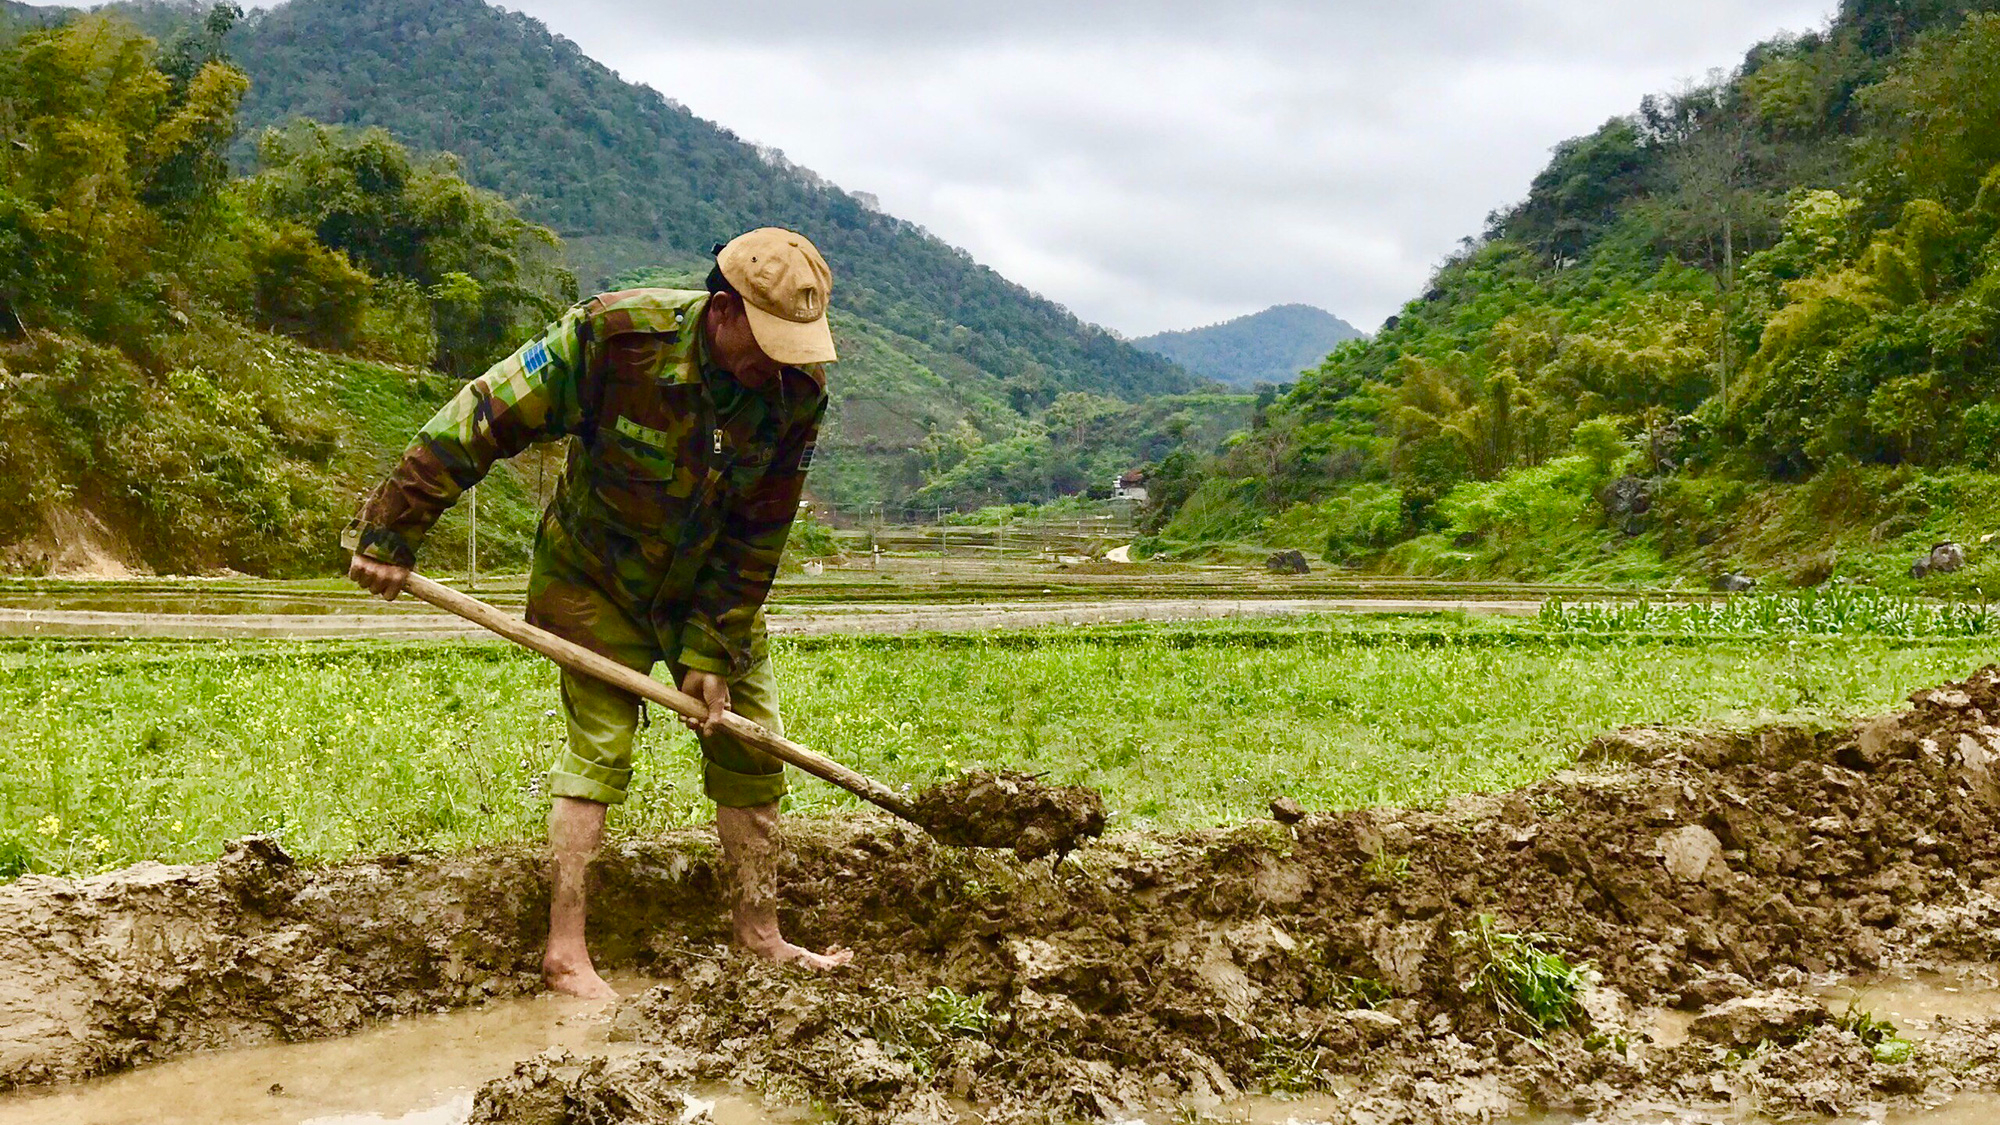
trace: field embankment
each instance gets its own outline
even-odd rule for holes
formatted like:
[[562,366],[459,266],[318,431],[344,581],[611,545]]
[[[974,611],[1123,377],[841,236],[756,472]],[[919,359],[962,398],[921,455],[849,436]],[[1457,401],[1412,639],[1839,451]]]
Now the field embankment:
[[[1644,1104],[1705,1113],[1839,1113],[2000,1086],[2000,1022],[1943,1021],[1915,1040],[1793,992],[1810,972],[1852,973],[1909,961],[2000,956],[2000,916],[1984,887],[2000,875],[2000,669],[1963,682],[1916,694],[1914,708],[1857,724],[1706,733],[1650,727],[1596,740],[1578,767],[1505,795],[1458,798],[1437,810],[1316,813],[1180,835],[1116,837],[1055,866],[937,848],[913,830],[870,816],[795,830],[785,906],[793,933],[859,948],[855,971],[817,978],[710,954],[719,932],[714,855],[703,836],[616,847],[601,869],[600,937],[607,959],[669,980],[620,1008],[616,1034],[641,1045],[612,1063],[535,1059],[481,1093],[475,1121],[634,1121],[694,1082],[741,1082],[779,1100],[809,1097],[850,1121],[948,1116],[955,1101],[995,1121],[1207,1112],[1246,1091],[1340,1089],[1330,1120],[1461,1124],[1531,1106],[1591,1113]],[[26,878],[7,888],[0,991],[11,998],[7,1082],[74,1077],[193,1047],[260,1037],[335,1034],[372,1015],[466,1002],[529,987],[544,891],[525,847],[454,857],[408,854],[313,870],[254,840],[212,865],[139,868],[78,881]],[[1670,1036],[1658,1008],[1690,1013]]]

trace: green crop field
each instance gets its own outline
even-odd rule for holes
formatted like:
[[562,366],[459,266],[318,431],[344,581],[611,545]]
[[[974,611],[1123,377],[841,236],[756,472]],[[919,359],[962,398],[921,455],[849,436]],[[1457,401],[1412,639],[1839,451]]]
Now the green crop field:
[[[1891,706],[1913,688],[1967,672],[2000,656],[1994,636],[1648,635],[1579,632],[1575,623],[1472,621],[1457,614],[957,635],[801,639],[776,646],[792,736],[897,785],[920,788],[971,764],[1010,766],[1101,788],[1119,829],[1203,826],[1259,815],[1272,797],[1288,793],[1310,807],[1435,803],[1460,792],[1512,788],[1565,766],[1590,735],[1633,721],[1742,722],[1780,714],[1832,715]],[[201,860],[243,833],[275,831],[296,854],[316,860],[416,847],[449,848],[538,836],[546,807],[538,779],[563,735],[550,666],[494,643],[91,642],[16,641],[0,648],[0,872],[88,872],[146,859]],[[633,800],[613,817],[615,831],[635,835],[704,820],[692,737],[658,715],[642,736]],[[788,798],[792,813],[840,816],[853,799],[808,778]]]

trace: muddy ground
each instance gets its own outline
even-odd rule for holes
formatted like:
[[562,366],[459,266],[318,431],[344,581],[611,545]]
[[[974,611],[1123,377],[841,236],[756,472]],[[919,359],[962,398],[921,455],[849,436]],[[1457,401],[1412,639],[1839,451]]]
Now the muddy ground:
[[[1920,1104],[1960,1089],[2000,1089],[2000,1020],[1944,1021],[1914,1046],[1800,996],[1808,977],[1924,962],[1995,961],[2000,940],[2000,668],[1966,682],[1917,694],[1910,709],[1848,728],[1706,733],[1641,728],[1599,739],[1576,769],[1512,795],[1463,799],[1442,810],[1320,814],[1173,837],[1116,836],[1056,862],[942,848],[918,831],[872,816],[795,830],[784,892],[792,937],[858,949],[855,967],[827,978],[744,962],[723,946],[722,891],[710,838],[695,834],[616,849],[601,866],[593,936],[609,962],[669,981],[620,1008],[616,1033],[644,1048],[611,1061],[538,1057],[481,1093],[477,1122],[675,1121],[690,1083],[734,1082],[861,1121],[1109,1119],[1202,1113],[1255,1090],[1345,1090],[1328,1115],[1351,1123],[1474,1122],[1529,1108],[1660,1121],[1660,1107],[1816,1115]],[[213,866],[146,867],[83,881],[28,878],[0,890],[0,1084],[64,1080],[246,1037],[338,1034],[372,1017],[531,989],[546,893],[530,849],[403,857],[306,872],[254,840]],[[1543,933],[1539,948],[1591,967],[1577,999],[1540,1028],[1495,984],[1490,951],[1514,933]],[[1667,1036],[1660,1008],[1683,1012],[1692,1034]]]

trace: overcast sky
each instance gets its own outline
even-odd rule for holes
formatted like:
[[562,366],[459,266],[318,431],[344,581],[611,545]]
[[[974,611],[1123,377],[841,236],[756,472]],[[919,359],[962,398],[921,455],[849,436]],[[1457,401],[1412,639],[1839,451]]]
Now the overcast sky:
[[1370,331],[1412,295],[1461,236],[1478,232],[1488,212],[1519,199],[1555,144],[1713,67],[1733,66],[1758,39],[1823,25],[1831,0],[1437,0],[1294,2],[1027,0],[969,3],[916,0],[690,3],[679,0],[507,0],[617,70],[852,190],[874,193],[888,212],[917,222],[1013,279],[1127,335],[1197,326],[1289,301],[1320,305]]
[[1756,40],[1822,25],[1833,0],[1458,0],[1230,2],[1211,0],[825,0],[776,4],[765,0],[506,0],[611,67],[854,191],[874,193],[888,212],[919,223],[1015,280],[1129,336],[1206,324],[1282,302],[1315,303],[1370,331],[1420,289],[1432,267],[1492,210],[1518,200],[1554,145],[1712,68],[1733,66]]

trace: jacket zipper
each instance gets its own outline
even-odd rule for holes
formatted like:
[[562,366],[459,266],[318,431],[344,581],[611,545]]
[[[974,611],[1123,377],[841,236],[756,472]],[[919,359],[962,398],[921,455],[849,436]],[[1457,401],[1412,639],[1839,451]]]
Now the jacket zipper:
[[701,419],[704,428],[710,429],[711,439],[708,448],[704,450],[703,479],[691,501],[689,512],[689,523],[694,522],[696,515],[708,501],[721,474],[719,467],[723,443],[723,436],[718,412],[712,398],[704,385],[702,398]]

